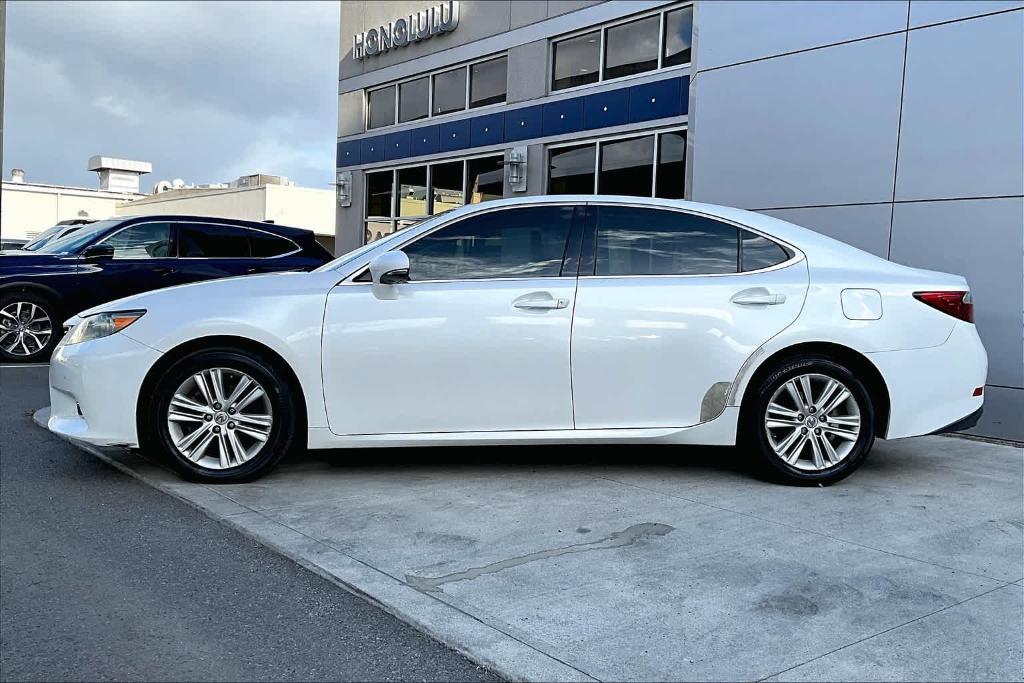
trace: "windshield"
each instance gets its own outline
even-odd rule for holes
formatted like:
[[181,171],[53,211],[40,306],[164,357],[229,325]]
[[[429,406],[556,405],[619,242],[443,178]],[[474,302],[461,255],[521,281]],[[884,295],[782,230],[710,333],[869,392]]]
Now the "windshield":
[[35,250],[39,253],[64,254],[72,254],[77,252],[92,241],[97,235],[122,222],[123,219],[112,219],[89,224],[42,245]]
[[41,233],[22,247],[22,249],[30,251],[35,251],[59,236],[78,230],[80,226],[54,225]]

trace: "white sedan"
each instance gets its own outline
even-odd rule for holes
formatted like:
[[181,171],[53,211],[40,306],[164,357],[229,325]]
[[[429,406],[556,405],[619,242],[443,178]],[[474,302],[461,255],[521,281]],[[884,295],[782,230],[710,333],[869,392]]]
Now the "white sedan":
[[900,266],[798,226],[743,210],[687,202],[612,196],[546,196],[503,200],[455,209],[351,252],[312,272],[252,276],[174,287],[129,297],[78,314],[51,360],[49,430],[94,444],[136,447],[161,455],[185,476],[209,482],[233,482],[264,474],[292,449],[480,444],[631,443],[737,445],[776,480],[800,484],[832,483],[853,472],[867,457],[875,438],[901,438],[972,426],[981,413],[988,360],[974,325],[970,291],[963,277]]

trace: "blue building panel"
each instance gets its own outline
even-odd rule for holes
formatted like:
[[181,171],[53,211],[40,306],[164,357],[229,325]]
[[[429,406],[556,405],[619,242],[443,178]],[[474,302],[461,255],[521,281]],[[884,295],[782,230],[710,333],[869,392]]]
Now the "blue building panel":
[[453,151],[467,148],[471,145],[470,124],[470,119],[459,120],[440,124],[439,131],[439,150],[442,152]]
[[360,141],[350,141],[348,142],[339,142],[337,146],[337,167],[341,168],[358,164],[360,163]]
[[626,124],[628,120],[629,88],[620,89],[593,94],[584,98],[584,126],[587,130]]
[[579,131],[584,128],[584,97],[578,97],[542,104],[542,130],[544,136],[556,135]]
[[376,136],[374,137],[360,139],[360,163],[370,163],[383,161],[385,157],[385,136]]
[[411,156],[411,131],[407,130],[389,134],[385,137],[385,159],[390,160],[394,160],[404,158]]
[[439,148],[439,125],[432,125],[421,128],[415,129],[411,131],[411,142],[410,144],[411,156],[420,156],[434,154],[438,152]]
[[638,122],[675,116],[681,114],[681,78],[674,78],[635,86],[629,88],[629,122]]
[[494,114],[485,115],[471,119],[471,145],[475,147],[488,145],[499,144],[504,141],[504,114],[499,112]]
[[505,141],[511,141],[523,140],[541,136],[542,126],[542,107],[538,106],[526,107],[507,112],[505,116]]

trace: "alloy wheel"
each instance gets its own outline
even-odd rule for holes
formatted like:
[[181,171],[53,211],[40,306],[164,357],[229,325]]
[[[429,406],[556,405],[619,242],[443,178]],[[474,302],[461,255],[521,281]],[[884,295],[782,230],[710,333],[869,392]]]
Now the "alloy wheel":
[[49,344],[53,331],[53,325],[49,316],[43,308],[34,303],[26,301],[15,301],[0,309],[0,348],[12,356],[27,357],[41,352]]
[[799,375],[784,382],[774,393],[767,406],[764,423],[769,442],[776,455],[790,466],[806,471],[821,471],[837,465],[850,455],[861,433],[861,413],[857,402],[849,388],[839,381],[826,375],[813,373]]
[[271,403],[264,388],[252,376],[235,369],[219,367],[200,371],[184,380],[172,396],[167,413],[167,427],[173,443],[180,454],[200,467],[217,470],[236,467],[249,461],[259,453],[270,436],[273,424]]

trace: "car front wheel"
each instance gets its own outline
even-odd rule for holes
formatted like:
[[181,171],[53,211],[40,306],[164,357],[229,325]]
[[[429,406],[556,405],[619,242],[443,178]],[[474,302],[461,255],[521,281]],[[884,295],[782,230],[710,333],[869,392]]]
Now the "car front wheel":
[[272,364],[258,355],[242,350],[218,349],[194,353],[179,361],[158,380],[149,409],[143,449],[155,448],[175,469],[188,478],[209,483],[230,483],[248,480],[265,474],[292,448],[296,438],[296,396]]
[[61,319],[55,305],[47,298],[31,292],[21,292],[0,296],[0,358],[7,362],[35,362],[48,360],[61,337],[60,328]]
[[803,485],[834,483],[849,475],[864,462],[873,444],[875,428],[873,407],[869,393],[862,382],[846,367],[826,357],[808,356],[787,360],[759,385],[753,409],[747,412],[746,431],[759,462],[770,475],[784,483]]

